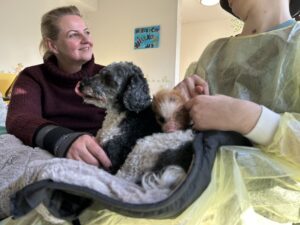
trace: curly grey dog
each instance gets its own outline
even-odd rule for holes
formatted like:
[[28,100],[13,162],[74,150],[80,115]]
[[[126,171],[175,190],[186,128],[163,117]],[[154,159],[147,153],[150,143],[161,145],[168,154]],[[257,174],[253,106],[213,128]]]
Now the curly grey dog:
[[136,143],[137,139],[150,135],[161,130],[155,119],[154,113],[151,108],[151,99],[148,84],[141,69],[132,63],[128,62],[121,62],[117,63],[113,63],[100,70],[99,73],[92,77],[83,79],[79,84],[77,91],[83,98],[85,103],[92,104],[106,109],[106,116],[101,129],[98,132],[96,138],[106,152],[112,163],[111,172],[115,174],[125,160],[128,154]]

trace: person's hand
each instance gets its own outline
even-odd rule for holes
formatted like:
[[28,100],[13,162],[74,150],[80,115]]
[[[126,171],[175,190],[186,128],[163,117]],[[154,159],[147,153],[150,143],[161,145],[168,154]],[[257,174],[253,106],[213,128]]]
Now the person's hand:
[[111,166],[111,162],[110,160],[104,151],[96,141],[95,138],[89,135],[82,135],[73,142],[67,153],[67,158],[86,162],[86,163],[97,166],[101,166],[107,169]]
[[216,95],[212,96],[206,95],[199,95],[186,102],[185,106],[189,112],[191,118],[193,122],[193,128],[199,130],[215,130],[230,131],[234,131],[238,132],[242,134],[246,134],[250,132],[255,126],[260,116],[262,110],[261,106],[255,103],[248,101],[234,98],[223,95]]
[[209,88],[207,82],[199,76],[197,75],[193,75],[186,78],[178,84],[175,88],[176,89],[180,91],[186,101],[198,95],[208,95],[209,93]]

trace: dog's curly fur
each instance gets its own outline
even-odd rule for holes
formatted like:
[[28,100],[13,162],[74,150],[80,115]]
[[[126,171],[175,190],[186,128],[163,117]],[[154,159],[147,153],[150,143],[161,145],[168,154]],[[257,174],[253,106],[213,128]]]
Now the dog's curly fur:
[[101,70],[95,76],[83,79],[79,85],[79,92],[81,93],[85,103],[93,104],[98,107],[105,108],[107,113],[102,127],[97,134],[96,138],[108,155],[112,163],[111,172],[115,174],[125,160],[128,154],[138,139],[159,131],[161,130],[155,119],[154,113],[151,108],[151,99],[148,84],[141,69],[132,63],[128,62],[120,62],[110,64]]
[[193,149],[192,145],[195,134],[191,129],[179,130],[167,133],[156,133],[138,140],[133,149],[128,156],[124,164],[116,175],[129,181],[141,184],[142,187],[146,189],[169,189],[173,190],[175,188],[185,179],[193,158]]

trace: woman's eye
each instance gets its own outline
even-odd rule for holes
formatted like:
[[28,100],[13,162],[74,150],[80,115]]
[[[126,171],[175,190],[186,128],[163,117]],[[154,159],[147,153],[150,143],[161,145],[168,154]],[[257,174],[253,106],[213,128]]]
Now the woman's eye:
[[80,36],[78,33],[71,33],[70,35],[69,33],[69,38],[75,38],[76,36],[76,38]]

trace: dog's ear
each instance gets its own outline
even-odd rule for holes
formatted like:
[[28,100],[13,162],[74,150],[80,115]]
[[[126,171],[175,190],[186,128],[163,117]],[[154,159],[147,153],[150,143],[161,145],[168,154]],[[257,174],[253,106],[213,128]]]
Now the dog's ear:
[[136,73],[131,76],[123,96],[123,102],[125,107],[129,110],[138,113],[148,107],[151,103],[151,98],[149,93],[149,89],[147,81],[142,74],[138,73]]

